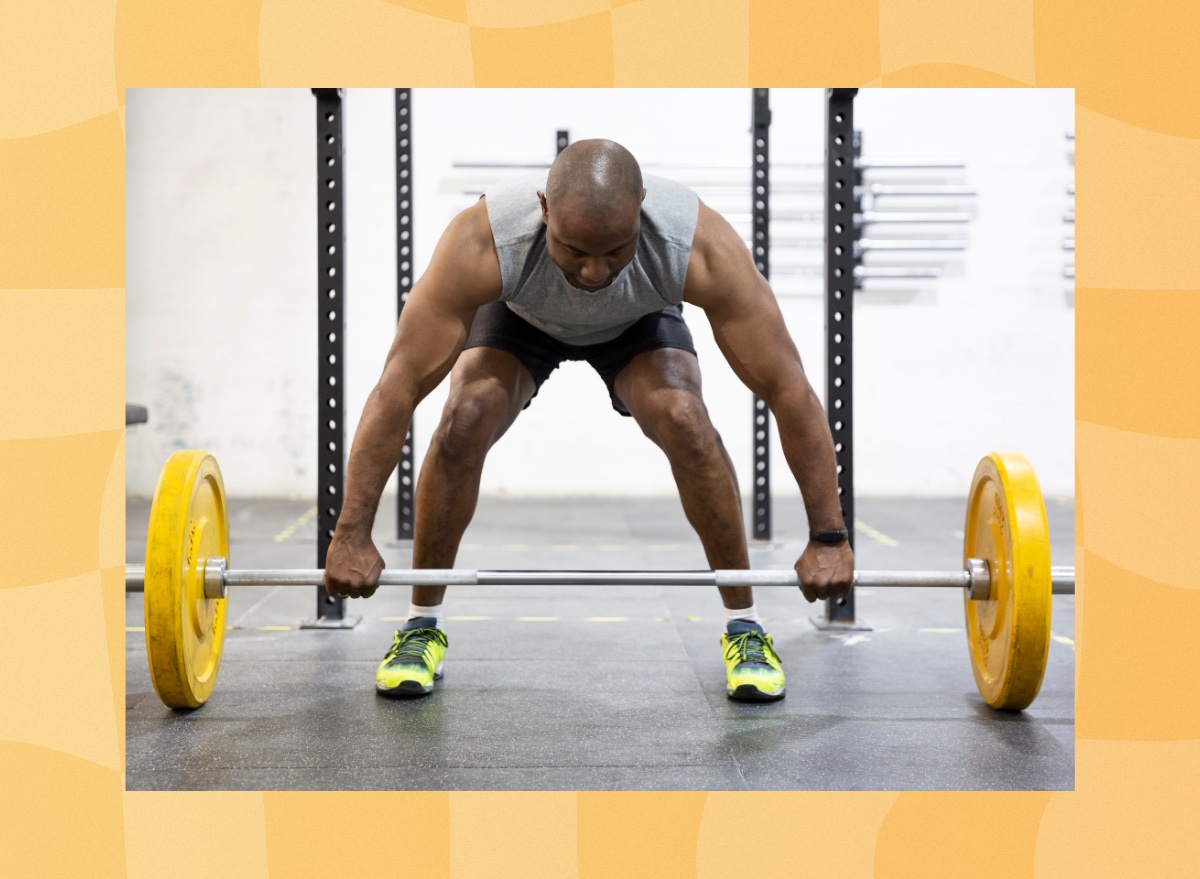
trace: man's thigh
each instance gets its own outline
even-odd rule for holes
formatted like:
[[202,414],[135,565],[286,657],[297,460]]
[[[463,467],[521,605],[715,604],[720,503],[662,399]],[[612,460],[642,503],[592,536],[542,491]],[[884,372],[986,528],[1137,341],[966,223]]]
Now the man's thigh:
[[599,373],[608,388],[614,409],[625,416],[631,414],[628,401],[634,398],[639,386],[668,387],[673,384],[681,389],[687,388],[699,393],[699,370],[692,337],[679,307],[672,307],[645,316],[612,342],[595,346],[586,359]]
[[[526,407],[549,376],[565,358],[564,345],[517,316],[503,302],[495,301],[478,309],[459,361],[463,366],[460,382],[486,375],[490,369],[500,372],[510,383],[515,396],[522,400],[519,409]],[[523,369],[512,374],[512,359]],[[455,372],[460,371],[457,363]]]
[[636,355],[617,375],[613,385],[614,403],[619,403],[642,424],[662,409],[678,401],[682,397],[701,403],[701,375],[696,355],[690,351],[674,348],[657,348]]

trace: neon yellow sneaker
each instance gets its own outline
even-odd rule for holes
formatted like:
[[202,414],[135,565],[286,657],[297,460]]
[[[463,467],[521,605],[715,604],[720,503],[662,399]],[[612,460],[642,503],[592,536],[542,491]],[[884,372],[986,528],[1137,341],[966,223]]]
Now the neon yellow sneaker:
[[436,627],[436,620],[430,616],[407,621],[403,629],[396,631],[393,644],[376,670],[376,689],[382,694],[401,697],[422,696],[431,692],[435,682],[443,677],[442,671],[443,661],[448,642],[445,632]]
[[771,637],[759,624],[745,620],[734,620],[729,622],[726,633],[721,638],[727,674],[727,695],[733,699],[755,701],[771,701],[783,698],[785,694],[785,676],[778,656],[774,650]]

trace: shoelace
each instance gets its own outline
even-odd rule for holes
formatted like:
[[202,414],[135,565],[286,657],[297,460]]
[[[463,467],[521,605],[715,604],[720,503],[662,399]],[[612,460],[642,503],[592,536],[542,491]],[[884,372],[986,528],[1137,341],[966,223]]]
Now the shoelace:
[[757,632],[747,632],[728,639],[727,644],[726,657],[731,660],[736,654],[739,663],[744,662],[757,662],[769,665],[765,651],[765,638]]
[[447,643],[445,633],[436,628],[423,628],[398,632],[394,643],[387,656],[388,660],[412,659],[427,662],[427,653],[430,641],[436,639],[445,647]]

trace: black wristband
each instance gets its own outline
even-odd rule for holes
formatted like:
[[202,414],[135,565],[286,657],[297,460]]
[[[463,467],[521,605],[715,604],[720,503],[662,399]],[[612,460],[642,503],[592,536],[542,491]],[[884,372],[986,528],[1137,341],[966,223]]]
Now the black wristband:
[[810,531],[809,536],[810,541],[826,544],[835,544],[840,543],[849,539],[849,531],[845,529],[836,530]]

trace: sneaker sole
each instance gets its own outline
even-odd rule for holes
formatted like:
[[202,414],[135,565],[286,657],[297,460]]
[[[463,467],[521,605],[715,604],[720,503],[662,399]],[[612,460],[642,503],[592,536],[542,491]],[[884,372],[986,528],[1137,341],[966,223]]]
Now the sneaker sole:
[[378,684],[376,686],[377,693],[385,696],[399,698],[409,698],[425,696],[432,692],[432,685],[427,688],[415,681],[404,681],[394,687],[388,687]]
[[387,687],[378,683],[376,685],[377,693],[390,697],[403,698],[411,698],[424,696],[430,694],[434,688],[434,684],[442,679],[443,674],[439,672],[434,675],[433,683],[426,687],[415,681],[403,681],[395,687]]
[[767,693],[750,684],[743,684],[733,690],[727,690],[727,694],[729,698],[741,701],[776,701],[785,697],[785,690],[782,690],[777,693]]

